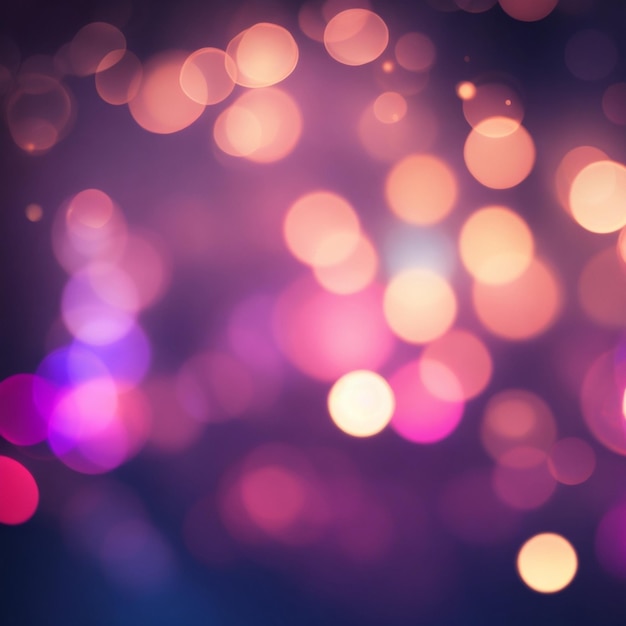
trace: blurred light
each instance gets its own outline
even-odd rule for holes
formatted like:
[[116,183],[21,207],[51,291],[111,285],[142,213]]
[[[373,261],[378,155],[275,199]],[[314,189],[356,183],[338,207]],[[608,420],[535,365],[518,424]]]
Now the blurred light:
[[597,527],[595,539],[595,552],[603,568],[611,574],[623,580],[626,579],[626,503],[620,502],[605,513]]
[[118,52],[112,52],[105,56],[96,71],[95,79],[96,89],[102,100],[113,105],[127,104],[137,96],[143,77],[143,67],[136,55],[127,50],[118,60]]
[[613,70],[618,60],[619,54],[614,42],[606,33],[598,30],[587,29],[575,33],[569,40],[565,48],[565,63],[572,74],[577,78],[588,81],[600,80],[607,77]]
[[[29,374],[17,374],[0,381],[0,435],[15,445],[26,446],[33,445],[45,440],[47,436],[47,418],[51,409],[54,396],[54,388],[43,378]],[[38,395],[38,404],[35,403],[34,392],[36,387]]]
[[291,205],[284,219],[283,232],[289,250],[300,262],[317,267],[333,266],[345,260],[355,252],[360,240],[360,225],[358,215],[349,203],[340,195],[327,191],[317,191],[303,195]]
[[423,72],[432,68],[436,58],[436,50],[431,38],[424,34],[416,32],[410,32],[400,36],[395,45],[395,58],[400,66],[410,71],[417,72]]
[[607,154],[603,151],[595,147],[589,146],[579,146],[568,151],[561,160],[555,173],[555,182],[558,199],[562,207],[570,214],[570,192],[572,184],[581,170],[591,163],[608,160]]
[[25,212],[26,218],[31,222],[37,222],[41,220],[43,216],[43,210],[40,204],[32,203],[27,205]]
[[591,257],[586,263],[583,269],[578,282],[578,298],[583,311],[596,323],[602,326],[617,328],[623,327],[626,316],[626,268],[613,245]]
[[551,13],[558,4],[558,0],[497,0],[504,12],[515,19],[522,21],[529,22],[541,20]]
[[616,231],[626,225],[626,167],[622,164],[608,159],[591,163],[580,170],[573,181],[570,190],[569,201],[572,215],[579,224],[585,229],[595,233],[607,233]]
[[5,456],[0,456],[0,492],[2,496],[0,500],[0,523],[8,525],[17,525],[26,522],[34,515],[39,503],[39,490],[36,482],[31,473],[20,462]]
[[575,437],[568,437],[557,441],[552,447],[549,453],[548,466],[552,475],[559,483],[569,485],[578,485],[589,479],[593,473],[596,465],[596,456],[593,449],[585,440]]
[[349,371],[360,369],[378,370],[388,357],[394,344],[393,337],[389,331],[383,315],[381,289],[375,284],[355,294],[335,295],[320,289],[312,280],[306,278],[295,282],[282,293],[276,304],[273,319],[274,335],[280,348],[291,363],[301,371],[318,380],[333,381]]
[[473,82],[465,81],[464,82],[458,83],[456,89],[457,96],[463,101],[470,100],[476,96],[477,90],[476,86]]
[[375,99],[373,107],[376,118],[383,123],[390,124],[397,122],[406,116],[407,109],[407,104],[405,98],[400,94],[396,92],[385,92]]
[[144,64],[142,80],[137,94],[128,104],[130,112],[134,120],[145,130],[159,134],[168,134],[177,132],[189,126],[198,119],[204,110],[205,106],[189,98],[182,89],[180,83],[180,76],[181,70],[187,58],[187,54],[181,51],[169,51],[154,55]]
[[95,74],[97,70],[105,70],[114,65],[122,58],[126,50],[126,40],[122,32],[113,25],[103,22],[93,22],[81,28],[71,41],[69,51],[69,59],[73,73],[79,76],[84,76]]
[[395,402],[393,392],[386,380],[377,373],[366,370],[356,370],[344,375],[333,384],[328,396],[328,410],[333,421],[343,432],[356,437],[367,437],[377,434],[389,423],[395,408]]
[[16,87],[8,94],[5,106],[6,119],[11,136],[18,147],[30,154],[43,154],[57,144],[69,131],[75,113],[73,100],[66,86],[54,76],[40,73],[28,73],[22,68]]
[[517,571],[524,582],[532,589],[541,593],[554,593],[560,591],[569,585],[576,574],[578,567],[578,560],[576,552],[568,540],[560,535],[553,533],[541,533],[532,537],[524,543],[518,553],[517,560]]
[[485,408],[480,429],[481,441],[488,454],[499,463],[519,463],[529,459],[522,459],[520,455],[506,457],[507,453],[524,448],[538,450],[545,454],[537,458],[540,462],[552,446],[556,437],[556,423],[551,410],[544,400],[531,391],[516,389],[507,389],[492,396]]
[[302,130],[302,120],[299,107],[289,94],[277,88],[269,87],[253,90],[245,93],[219,115],[215,122],[213,134],[216,143],[222,151],[233,156],[247,158],[254,162],[269,163],[282,159],[292,152],[300,137]]
[[393,332],[402,339],[410,343],[427,343],[444,334],[453,323],[457,313],[456,297],[449,283],[437,273],[426,269],[415,268],[402,271],[392,278],[385,291],[383,306],[386,320]]
[[622,455],[626,455],[626,422],[623,411],[623,394],[626,387],[625,381],[618,378],[616,368],[616,356],[612,351],[603,353],[590,364],[586,372],[580,392],[580,399],[583,416],[586,424],[596,440],[612,451]]
[[301,4],[298,13],[298,24],[302,32],[311,39],[318,42],[323,42],[323,36],[325,27],[327,22],[322,15],[321,3],[309,0]]
[[487,11],[497,4],[498,0],[455,0],[456,5],[461,9],[467,12],[472,13],[482,13]]
[[[435,361],[442,364],[456,376],[461,387],[463,400],[466,400],[476,396],[484,390],[490,381],[493,369],[493,363],[488,349],[480,338],[468,331],[459,329],[452,329],[444,335],[433,341],[426,346],[422,354],[422,361]],[[438,396],[436,388],[428,388],[433,393]],[[424,378],[424,382],[428,387],[428,379]]]
[[553,272],[545,263],[535,258],[525,272],[515,280],[506,284],[496,285],[474,282],[472,293],[473,306],[479,319],[487,329],[495,335],[510,340],[525,340],[545,332],[556,320],[561,310],[562,302],[561,288]]
[[469,171],[476,180],[485,186],[494,189],[506,189],[516,186],[528,177],[534,165],[536,153],[534,143],[530,135],[523,126],[508,118],[497,117],[484,120],[477,125],[468,135],[464,148],[464,160]]
[[[468,123],[474,128],[479,127],[481,123],[491,118],[511,120],[510,129],[512,133],[521,123],[524,116],[524,110],[521,99],[515,91],[507,85],[502,83],[487,83],[476,86],[472,83],[465,82],[458,86],[458,90],[463,86],[466,96],[460,95],[463,102],[463,113]],[[485,134],[485,128],[481,126],[483,134]]]
[[[424,92],[430,81],[430,76],[429,72],[414,72],[403,67],[395,61],[395,57],[390,57],[388,53],[379,58],[373,67],[374,79],[378,87],[384,91],[391,91],[396,92],[404,96],[409,96]],[[411,104],[415,105],[418,103],[414,102]]]
[[235,83],[233,76],[236,72],[233,59],[222,50],[215,48],[202,48],[189,55],[181,68],[180,81],[181,86],[186,95],[194,101],[204,105],[212,105],[220,102],[227,98],[234,89]]
[[402,219],[413,224],[426,225],[438,222],[448,215],[456,203],[458,193],[456,179],[450,167],[440,159],[431,155],[419,154],[413,154],[406,157],[394,165],[387,177],[385,188],[386,198],[389,206],[394,213]]
[[368,238],[362,235],[353,251],[346,257],[334,264],[321,266],[315,265],[313,269],[315,277],[319,284],[330,292],[342,294],[356,293],[373,283],[378,267],[378,256],[376,250]]
[[343,11],[331,18],[324,31],[324,44],[330,56],[341,63],[352,66],[362,65],[373,61],[381,55],[387,46],[389,38],[388,28],[383,20],[375,13],[366,9],[355,8]]
[[607,119],[614,123],[622,126],[626,125],[626,82],[619,82],[613,84],[606,88],[603,95],[602,102],[602,109]]
[[234,60],[236,64],[226,63],[226,69],[237,84],[252,88],[266,87],[279,83],[292,73],[296,66],[299,54],[298,47],[291,33],[283,27],[273,23],[257,23],[236,36],[229,44],[226,51],[228,56]]
[[[464,409],[462,388],[457,378],[448,368],[438,363],[432,362],[426,368],[426,372],[430,379],[428,387],[423,381],[424,366],[419,359],[406,364],[392,374],[389,381],[396,400],[396,409],[390,423],[391,427],[402,437],[412,442],[426,444],[435,443],[449,436],[459,425]],[[436,387],[439,391],[438,395],[432,394],[428,388]],[[449,399],[441,399],[442,395]],[[440,392],[445,389],[445,393]]]

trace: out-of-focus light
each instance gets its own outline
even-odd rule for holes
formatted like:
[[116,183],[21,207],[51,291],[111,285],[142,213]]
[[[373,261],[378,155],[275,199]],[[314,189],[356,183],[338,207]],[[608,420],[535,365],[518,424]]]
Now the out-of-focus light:
[[595,551],[599,561],[606,571],[621,579],[626,579],[626,503],[620,502],[605,513],[597,527],[595,539]]
[[219,115],[215,122],[213,134],[218,147],[227,154],[238,157],[245,157],[254,162],[267,163],[282,159],[292,152],[300,137],[302,130],[302,119],[299,107],[289,94],[274,87],[253,90],[245,93]]
[[[93,22],[81,28],[70,42],[69,55],[72,71],[79,76],[85,76],[96,73],[99,68],[103,70],[113,66],[124,54],[126,50],[126,40],[122,32],[111,24],[103,22]],[[106,57],[108,67],[102,63]]]
[[508,15],[520,21],[530,22],[541,20],[551,13],[558,4],[558,0],[498,0],[501,7]]
[[345,260],[355,252],[360,240],[360,225],[358,215],[349,203],[340,195],[327,191],[317,191],[303,195],[291,205],[285,217],[283,227],[284,238],[291,253],[300,261],[314,267],[323,267],[332,266]]
[[466,166],[474,178],[487,187],[495,189],[507,189],[517,185],[527,178],[534,166],[536,153],[534,143],[528,131],[514,120],[500,117],[483,120],[469,134],[464,147],[464,158]]
[[212,105],[220,102],[227,98],[234,89],[235,83],[233,76],[236,72],[235,62],[222,50],[210,47],[197,50],[187,57],[181,69],[180,80],[181,87],[187,96],[196,102],[205,105]]
[[625,385],[619,381],[616,370],[616,354],[611,351],[602,354],[591,363],[586,372],[581,389],[580,403],[585,422],[596,440],[612,451],[622,455],[626,455],[626,421],[623,410],[623,396]]
[[283,27],[273,23],[257,23],[236,36],[229,44],[226,51],[229,58],[234,60],[235,64],[227,63],[226,68],[235,82],[240,85],[253,88],[266,87],[279,83],[292,73],[296,66],[299,54],[298,47],[291,33]]
[[177,132],[189,126],[198,119],[204,110],[205,106],[189,98],[183,90],[180,84],[180,73],[188,55],[180,51],[168,51],[153,56],[144,64],[142,80],[137,94],[128,104],[130,112],[134,120],[145,130],[159,134],[169,134]]
[[570,190],[569,200],[572,216],[585,229],[595,233],[607,233],[616,231],[626,225],[626,168],[623,164],[610,160],[604,160],[591,163],[580,170],[573,181]]
[[[517,128],[521,123],[524,116],[524,110],[521,99],[515,91],[507,85],[502,83],[487,83],[476,86],[467,82],[461,84],[458,89],[463,86],[466,93],[466,97],[459,95],[463,101],[463,113],[468,123],[474,128],[479,127],[480,123],[491,118],[503,118],[510,121],[509,127],[511,132]],[[483,134],[489,134],[489,126],[481,127]],[[492,127],[495,122],[491,122]]]
[[456,5],[462,10],[471,13],[482,13],[487,11],[497,4],[498,0],[455,0]]
[[593,29],[587,29],[575,33],[569,40],[565,48],[565,63],[572,74],[579,79],[590,81],[600,80],[607,77],[613,70],[619,58],[619,54],[614,42],[606,33]]
[[456,179],[450,167],[440,159],[432,155],[420,154],[413,154],[404,158],[393,166],[387,177],[385,191],[388,205],[397,216],[406,221],[414,224],[425,225],[432,224],[440,221],[448,215],[453,208],[457,199],[458,192]]
[[556,437],[556,423],[551,410],[544,400],[531,391],[516,389],[508,389],[498,393],[489,400],[484,412],[481,425],[481,441],[488,454],[499,463],[522,461],[521,456],[504,458],[506,454],[523,447],[541,451],[545,455],[550,449]]
[[[462,387],[455,375],[443,365],[435,362],[427,364],[426,373],[430,380],[427,387],[423,379],[424,367],[420,360],[414,360],[403,366],[391,376],[389,381],[396,400],[396,409],[390,423],[391,428],[404,438],[412,442],[426,444],[434,443],[446,438],[458,427],[463,414],[464,405]],[[432,394],[428,387],[439,389],[439,395]],[[449,399],[444,400],[441,395]]]
[[27,205],[25,212],[26,218],[31,222],[37,222],[41,220],[43,216],[43,210],[40,204],[32,203]]
[[298,13],[298,24],[301,30],[306,36],[315,41],[322,43],[323,39],[324,30],[327,22],[322,15],[321,7],[319,2],[309,0],[301,4]]
[[405,116],[407,111],[407,103],[404,97],[400,94],[396,92],[386,92],[377,97],[373,106],[374,110],[374,114],[379,121],[389,124],[397,122]]
[[383,317],[381,288],[375,284],[355,294],[335,295],[321,289],[308,277],[292,284],[279,298],[276,304],[273,319],[274,334],[280,348],[291,363],[304,373],[318,380],[334,381],[347,372],[358,369],[378,370],[388,357],[394,344],[393,337]]
[[473,82],[465,81],[457,84],[456,91],[458,97],[463,101],[470,100],[476,96],[477,90],[476,86]]
[[17,525],[26,522],[34,515],[39,503],[39,490],[36,482],[31,473],[19,462],[9,457],[0,456],[0,492],[2,496],[0,500],[0,523],[10,525]]
[[555,173],[555,183],[557,196],[560,204],[570,215],[570,192],[572,184],[580,171],[590,164],[596,162],[609,160],[607,154],[598,148],[591,146],[579,146],[568,151],[561,160]]
[[612,122],[619,125],[626,125],[626,82],[620,82],[613,84],[606,88],[603,95],[602,102],[602,109],[607,119]]
[[473,213],[464,223],[459,238],[459,246],[461,258],[466,268],[477,281],[490,284],[500,284],[510,282],[520,276],[530,265],[534,251],[534,242],[532,234],[525,221],[516,213],[505,207],[493,206],[481,209]]
[[353,251],[345,258],[335,264],[326,266],[314,266],[313,269],[315,277],[319,284],[331,292],[341,294],[355,293],[369,286],[375,278],[378,267],[378,256],[376,250],[368,238],[362,235]]
[[[485,389],[491,378],[493,367],[492,359],[486,346],[480,338],[468,331],[460,329],[452,329],[444,335],[430,343],[426,346],[422,354],[423,361],[436,361],[448,368],[457,378],[462,390],[463,399],[466,400],[476,396]],[[437,388],[428,388],[431,392],[437,395]],[[428,387],[428,379],[424,378],[424,382]]]
[[[45,440],[47,436],[47,418],[52,408],[54,396],[54,387],[43,378],[29,374],[17,374],[0,381],[0,435],[15,445],[33,445]],[[34,392],[36,386],[38,395],[38,404],[35,403]]]
[[328,396],[328,410],[333,421],[343,432],[356,437],[367,437],[377,434],[389,423],[395,408],[395,402],[392,389],[384,378],[375,372],[364,370],[357,370],[344,375],[332,386]]
[[524,543],[518,553],[516,565],[518,572],[525,584],[535,591],[542,593],[553,593],[561,591],[570,584],[576,574],[578,567],[578,560],[576,552],[570,542],[560,535],[553,533],[542,533],[532,537]]
[[5,114],[10,134],[14,141],[21,149],[30,154],[43,154],[57,144],[69,131],[75,113],[73,99],[66,86],[54,76],[41,73],[30,73],[22,69],[15,87],[8,95],[5,107]]
[[596,456],[594,450],[585,440],[575,437],[568,437],[559,440],[553,445],[549,453],[548,462],[548,467],[551,473],[559,483],[569,485],[578,485],[590,478],[596,466]]
[[417,72],[423,72],[432,68],[436,58],[436,50],[433,42],[427,35],[416,32],[410,32],[403,35],[397,40],[394,50],[396,60],[400,66],[410,71]]
[[472,290],[472,299],[475,311],[483,325],[495,335],[511,340],[524,340],[545,332],[555,321],[561,310],[562,300],[561,287],[553,272],[544,262],[535,258],[523,274],[511,282],[498,285],[491,285],[475,281]]
[[102,100],[113,105],[119,105],[126,104],[135,98],[139,90],[143,75],[143,66],[135,54],[127,50],[120,58],[117,51],[110,53],[103,58],[96,71],[95,78],[96,89]]
[[383,53],[389,41],[389,35],[387,26],[380,16],[370,10],[356,8],[340,12],[329,21],[324,31],[324,44],[330,56],[341,63],[352,66],[362,65],[373,61]]
[[620,258],[614,246],[597,253],[587,261],[583,269],[578,282],[578,299],[583,310],[593,321],[602,326],[617,328],[623,327],[626,316],[626,267]]
[[440,275],[430,270],[417,268],[402,271],[392,278],[385,291],[383,306],[387,322],[394,333],[402,339],[410,343],[427,343],[444,334],[453,323],[457,313],[456,297],[449,283]]

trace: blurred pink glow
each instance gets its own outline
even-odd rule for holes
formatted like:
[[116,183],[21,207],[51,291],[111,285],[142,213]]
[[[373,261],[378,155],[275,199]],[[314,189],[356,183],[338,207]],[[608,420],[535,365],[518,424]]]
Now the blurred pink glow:
[[430,37],[422,33],[414,32],[409,32],[401,36],[397,41],[394,49],[396,59],[400,66],[410,71],[417,72],[423,72],[432,68],[436,58],[436,49],[434,44]]
[[235,63],[224,51],[216,48],[202,48],[189,55],[181,68],[180,81],[181,86],[186,95],[194,101],[204,105],[213,105],[225,100],[233,91],[235,84],[231,74],[235,71],[234,67],[229,73],[229,67]]
[[[511,87],[504,83],[485,83],[474,86],[471,82],[465,84],[473,87],[471,97],[462,97],[463,102],[462,106],[464,115],[468,123],[475,129],[482,122],[490,118],[505,118],[518,123],[511,126],[511,131],[521,124],[524,114],[524,108],[520,97]],[[468,96],[470,87],[466,87],[464,91]]]
[[595,541],[595,551],[599,561],[606,571],[623,580],[626,579],[626,502],[620,502],[607,511],[601,520],[596,532]]
[[615,124],[623,126],[626,125],[626,82],[619,82],[608,86],[604,92],[602,100],[602,109],[607,119]]
[[72,71],[79,76],[94,74],[99,70],[105,70],[114,65],[122,58],[126,50],[126,40],[123,34],[116,26],[103,22],[93,22],[81,28],[76,34],[70,44],[69,55]]
[[0,492],[2,496],[0,500],[0,524],[13,525],[21,524],[27,521],[34,515],[39,503],[39,490],[36,482],[29,470],[16,460],[5,456],[0,456]]
[[126,104],[136,97],[140,87],[143,76],[143,67],[136,55],[127,50],[120,59],[118,51],[112,52],[105,56],[98,66],[95,77],[96,90],[102,99],[109,104],[116,105]]
[[[389,382],[394,392],[396,400],[396,409],[390,424],[395,431],[404,438],[415,443],[431,444],[448,437],[458,426],[462,417],[464,408],[462,388],[458,380],[452,372],[441,364],[433,363],[426,368],[429,379],[428,387],[424,381],[424,367],[419,359],[408,363],[391,375]],[[438,389],[438,396],[428,390],[434,386]],[[445,395],[446,401],[440,398]]]
[[[43,378],[30,374],[17,374],[0,381],[0,435],[15,445],[26,446],[35,444],[45,440],[47,436],[47,417],[51,409],[55,393],[54,387]],[[34,392],[37,388],[38,402],[35,403]]]
[[554,10],[558,3],[558,0],[498,0],[501,7],[506,13],[515,19],[527,22],[537,21],[546,17]]
[[553,445],[549,453],[548,464],[549,469],[554,478],[560,483],[568,485],[578,485],[589,479],[593,473],[596,465],[596,456],[594,450],[585,440],[574,437],[569,437],[559,440]]
[[596,440],[614,452],[626,456],[626,420],[623,409],[623,398],[626,381],[616,368],[616,354],[612,351],[604,353],[595,359],[590,365],[585,376],[581,391],[581,407],[586,424]]
[[393,339],[383,317],[381,288],[375,284],[355,294],[341,295],[331,294],[323,290],[307,277],[296,282],[283,292],[276,304],[274,315],[274,333],[279,346],[286,356],[299,370],[316,379],[333,381],[348,372],[357,369],[370,369],[376,371],[387,359],[393,346]]
[[189,98],[182,89],[180,83],[180,73],[187,56],[183,51],[167,51],[153,56],[144,65],[143,78],[138,93],[128,104],[131,115],[139,125],[147,131],[159,134],[168,134],[177,132],[189,126],[198,119],[204,110],[205,106]]

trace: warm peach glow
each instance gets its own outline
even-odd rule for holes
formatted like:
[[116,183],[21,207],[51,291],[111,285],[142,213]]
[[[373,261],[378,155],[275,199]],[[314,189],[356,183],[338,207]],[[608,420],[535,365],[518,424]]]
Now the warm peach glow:
[[374,110],[374,114],[378,120],[384,123],[389,124],[397,122],[405,116],[407,111],[407,103],[405,99],[401,94],[394,92],[385,92],[376,99],[373,106]]
[[473,213],[465,222],[460,233],[459,244],[461,258],[466,268],[477,281],[490,284],[500,284],[509,282],[520,276],[529,267],[534,251],[534,243],[532,233],[524,220],[514,212],[504,207],[493,206],[481,209]]
[[332,266],[347,259],[356,249],[360,239],[360,228],[359,219],[353,208],[343,197],[329,191],[318,191],[304,195],[292,204],[285,218],[283,231],[288,248],[297,259],[306,264],[318,267]]
[[136,97],[128,103],[131,114],[137,123],[144,129],[157,134],[168,134],[177,132],[191,125],[204,112],[204,105],[195,102],[188,97],[180,86],[180,75],[181,69],[187,57],[185,53],[178,51],[159,53],[148,60],[144,66],[143,79]]
[[406,157],[394,165],[387,177],[385,189],[387,201],[393,212],[402,219],[410,223],[424,225],[439,222],[450,213],[456,202],[458,193],[456,179],[450,167],[440,159],[431,155],[421,154],[414,154]]
[[543,533],[534,536],[523,544],[517,556],[517,570],[523,581],[532,589],[541,593],[554,593],[560,591],[569,585],[576,574],[578,567],[578,560],[576,552],[568,540],[560,535],[552,533]]
[[[456,376],[460,385],[464,399],[472,398],[483,391],[491,379],[493,364],[489,351],[481,339],[469,331],[458,329],[452,329],[447,333],[426,346],[421,358],[426,361],[435,361],[444,365]],[[428,377],[423,380],[428,386]],[[431,393],[436,393],[436,389],[430,389]]]
[[490,285],[476,281],[473,286],[472,295],[473,304],[477,315],[485,327],[495,335],[512,340],[524,340],[546,331],[556,319],[561,307],[561,288],[552,270],[541,261],[535,258],[523,274],[511,282],[499,285]]
[[[524,114],[524,109],[520,98],[516,92],[506,84],[498,83],[487,83],[477,86],[467,83],[462,84],[472,86],[473,92],[471,98],[463,98],[463,113],[468,123],[474,128],[478,127],[480,123],[490,118],[504,118],[511,121],[511,131],[515,130],[522,121]],[[481,132],[485,133],[484,127]]]
[[456,92],[458,97],[463,101],[470,100],[476,96],[477,89],[474,83],[467,81],[465,81],[458,84],[456,88]]
[[181,68],[180,79],[181,88],[189,98],[198,103],[205,105],[211,105],[223,101],[233,91],[235,83],[231,75],[234,71],[234,61],[222,50],[215,48],[202,48],[189,55]]
[[361,236],[352,252],[336,264],[323,266],[315,265],[313,267],[315,277],[319,284],[331,292],[341,294],[354,293],[370,285],[375,278],[378,267],[378,255],[375,248],[367,237]]
[[589,164],[578,172],[572,184],[569,197],[571,212],[576,221],[585,229],[595,233],[607,233],[616,231],[626,225],[626,167],[622,164],[607,159]]
[[142,64],[136,56],[131,51],[125,51],[122,57],[113,64],[109,63],[111,56],[119,57],[117,52],[110,53],[103,59],[96,72],[95,79],[96,89],[101,98],[109,104],[118,105],[129,103],[137,94],[142,80],[143,72]]
[[487,187],[495,189],[507,189],[515,186],[527,178],[534,165],[536,152],[533,140],[525,128],[514,120],[500,117],[483,120],[469,134],[464,147],[464,158],[466,166],[474,178]]
[[252,161],[260,163],[268,163],[281,160],[293,151],[300,137],[302,129],[302,119],[299,107],[289,94],[277,88],[270,87],[246,92],[216,118],[213,132],[215,141],[220,149],[229,155],[247,158]]
[[253,88],[266,87],[279,83],[292,73],[296,66],[299,54],[298,47],[291,33],[283,27],[273,23],[257,23],[241,33],[231,41],[227,49],[228,56],[235,60],[235,66],[229,63],[226,67],[235,82],[240,85]]
[[343,11],[332,17],[326,26],[324,33],[324,44],[330,56],[341,63],[353,66],[365,64],[373,61],[381,55],[387,46],[389,38],[388,28],[383,20],[375,13],[366,9],[355,8]]
[[456,297],[449,283],[441,276],[430,270],[415,268],[402,271],[389,282],[384,297],[384,307],[385,317],[390,327],[397,336],[410,343],[426,343],[439,337],[447,331],[454,321],[457,311]]
[[332,387],[328,396],[328,410],[333,421],[343,432],[356,437],[367,437],[377,434],[388,424],[395,409],[395,401],[392,389],[384,378],[374,372],[366,370],[357,370],[342,376]]

